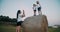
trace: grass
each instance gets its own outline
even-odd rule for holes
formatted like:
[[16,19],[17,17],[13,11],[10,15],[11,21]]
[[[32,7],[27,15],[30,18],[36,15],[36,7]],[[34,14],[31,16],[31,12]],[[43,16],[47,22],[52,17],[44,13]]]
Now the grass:
[[[15,26],[7,25],[9,26],[5,25],[0,25],[0,32],[16,32],[16,27]],[[60,32],[60,28],[49,28],[48,31],[51,32]]]
[[16,31],[16,27],[10,25],[6,26],[8,25],[0,25],[0,32],[16,32],[15,29]]
[[52,32],[60,32],[60,28],[49,28],[49,30],[47,31]]

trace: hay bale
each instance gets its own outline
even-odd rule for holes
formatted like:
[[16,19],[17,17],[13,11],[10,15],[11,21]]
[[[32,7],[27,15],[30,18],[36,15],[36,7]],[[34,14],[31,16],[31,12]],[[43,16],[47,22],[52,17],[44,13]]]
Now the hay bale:
[[38,16],[34,16],[26,18],[22,24],[23,30],[25,32],[47,32],[48,26],[48,24],[47,19],[45,15],[36,15]]

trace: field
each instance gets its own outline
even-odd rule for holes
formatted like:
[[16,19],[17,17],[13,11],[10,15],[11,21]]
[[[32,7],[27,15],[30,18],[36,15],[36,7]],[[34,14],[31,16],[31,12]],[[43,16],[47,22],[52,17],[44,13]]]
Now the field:
[[[15,29],[16,31],[16,27],[15,26],[7,25],[0,25],[0,32],[16,32]],[[49,28],[48,31],[51,32],[60,32],[60,28]]]
[[6,26],[8,25],[0,25],[0,32],[15,32],[16,27],[10,25]]
[[60,28],[48,28],[48,31],[51,32],[60,32]]

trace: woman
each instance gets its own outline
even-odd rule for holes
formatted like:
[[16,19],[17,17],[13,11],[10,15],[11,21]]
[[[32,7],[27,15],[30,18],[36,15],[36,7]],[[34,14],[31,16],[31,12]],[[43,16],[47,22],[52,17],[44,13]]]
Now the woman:
[[37,8],[39,15],[42,14],[41,10],[41,6],[38,0],[37,2],[36,0]]
[[17,23],[16,32],[20,32],[21,30],[21,24],[23,23],[22,18],[25,17],[25,14],[23,9],[23,13],[22,15],[20,10],[18,10],[17,13]]

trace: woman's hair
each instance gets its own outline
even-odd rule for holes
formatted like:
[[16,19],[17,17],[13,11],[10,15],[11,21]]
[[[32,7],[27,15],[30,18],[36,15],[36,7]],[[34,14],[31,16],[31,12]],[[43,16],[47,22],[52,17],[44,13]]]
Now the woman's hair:
[[17,17],[18,19],[18,14],[21,14],[21,11],[19,9],[17,12]]

